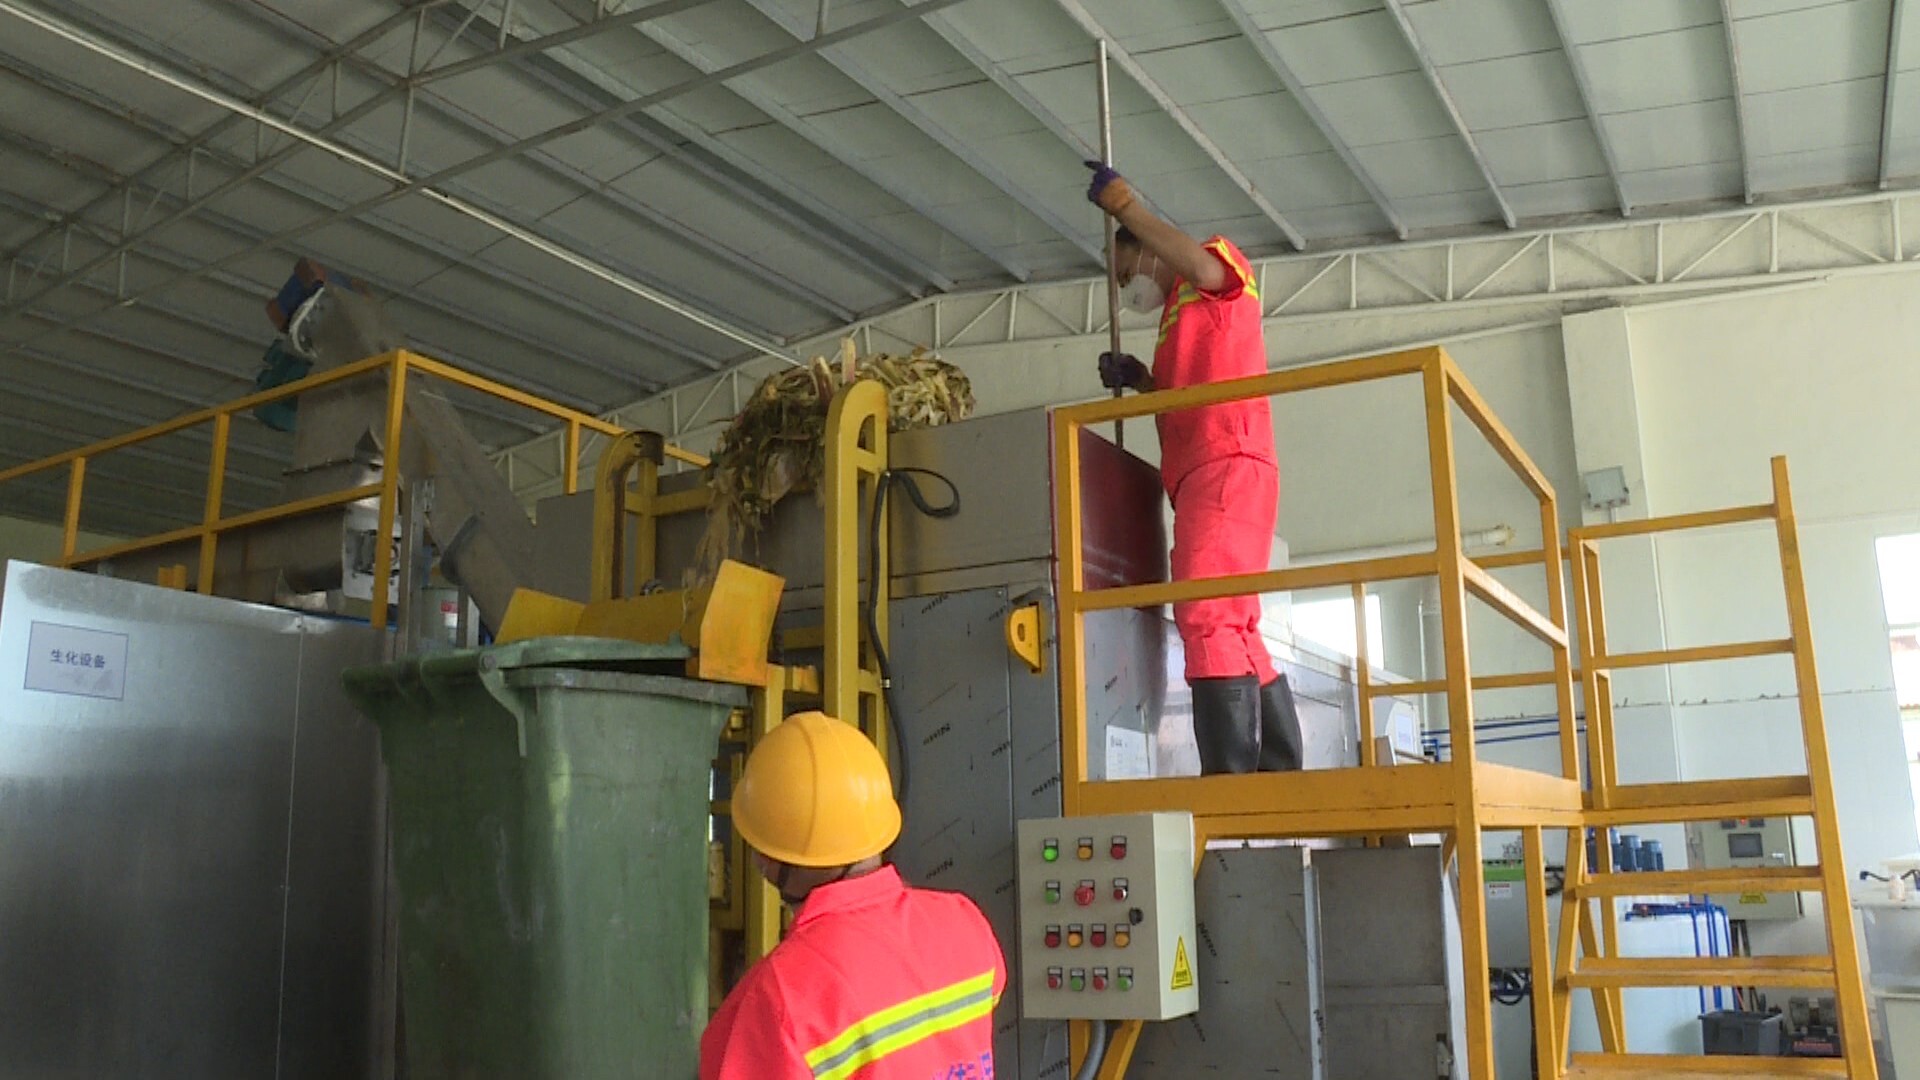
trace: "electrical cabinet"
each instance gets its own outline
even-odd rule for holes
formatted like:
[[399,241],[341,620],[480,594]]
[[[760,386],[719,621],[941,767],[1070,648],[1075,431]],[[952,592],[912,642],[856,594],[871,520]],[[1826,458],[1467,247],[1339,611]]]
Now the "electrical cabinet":
[[[1690,825],[1692,849],[1700,853],[1701,863],[1707,869],[1759,868],[1797,865],[1791,819],[1783,816],[1760,818],[1727,819]],[[1732,920],[1789,920],[1803,917],[1803,900],[1799,893],[1777,893],[1758,891],[1736,891],[1712,894],[1711,901],[1724,907]]]
[[1019,824],[1017,874],[1022,1015],[1030,1019],[1164,1020],[1195,1013],[1199,1004],[1194,904],[1194,840],[1192,816],[1186,813],[1145,814],[1023,820]]

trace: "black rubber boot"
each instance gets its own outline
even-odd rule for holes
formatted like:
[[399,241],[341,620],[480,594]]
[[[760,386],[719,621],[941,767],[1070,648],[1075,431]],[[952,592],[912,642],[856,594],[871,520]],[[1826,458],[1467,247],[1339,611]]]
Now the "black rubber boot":
[[1285,675],[1278,676],[1260,689],[1261,751],[1259,765],[1260,771],[1295,771],[1303,768],[1303,733],[1292,691]]
[[1189,680],[1193,696],[1193,724],[1203,775],[1255,772],[1259,767],[1261,758],[1261,736],[1259,689],[1256,676]]

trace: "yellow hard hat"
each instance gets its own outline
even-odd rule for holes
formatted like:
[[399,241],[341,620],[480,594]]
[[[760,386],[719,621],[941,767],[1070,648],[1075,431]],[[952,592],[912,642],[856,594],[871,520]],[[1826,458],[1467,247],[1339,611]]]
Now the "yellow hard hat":
[[872,741],[856,727],[816,711],[793,715],[762,738],[750,755],[731,801],[734,827],[750,846],[771,859],[800,867],[837,867],[857,863],[885,851],[899,835],[903,823],[886,763]]

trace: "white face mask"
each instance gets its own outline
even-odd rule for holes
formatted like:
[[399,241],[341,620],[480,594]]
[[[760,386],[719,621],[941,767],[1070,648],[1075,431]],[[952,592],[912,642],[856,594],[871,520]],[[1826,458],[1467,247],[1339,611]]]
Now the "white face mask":
[[[1165,292],[1153,275],[1152,269],[1144,270],[1139,267],[1137,255],[1135,271],[1120,291],[1123,306],[1132,311],[1149,314],[1162,311],[1166,298]],[[1153,269],[1157,269],[1157,255],[1153,261]]]

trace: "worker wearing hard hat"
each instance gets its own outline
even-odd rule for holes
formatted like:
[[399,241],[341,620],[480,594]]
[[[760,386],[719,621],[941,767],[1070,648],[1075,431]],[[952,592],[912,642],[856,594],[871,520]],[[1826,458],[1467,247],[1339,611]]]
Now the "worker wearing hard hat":
[[[1151,368],[1131,356],[1106,353],[1099,358],[1102,381],[1109,389],[1170,389],[1264,374],[1267,370],[1262,309],[1253,268],[1237,247],[1219,235],[1201,243],[1154,214],[1115,170],[1098,162],[1087,162],[1095,172],[1087,196],[1120,224],[1113,271],[1130,310],[1160,314],[1158,341]],[[1269,402],[1259,397],[1157,415],[1163,485],[1174,507],[1173,578],[1185,580],[1265,571],[1269,565],[1277,513],[1279,477]],[[1299,769],[1302,765],[1302,734],[1291,693],[1274,668],[1259,631],[1262,609],[1257,595],[1175,604],[1174,617],[1184,645],[1186,676],[1192,690],[1195,732],[1203,774]]]
[[988,922],[971,901],[960,895],[908,887],[882,855],[900,834],[902,821],[885,762],[871,741],[856,728],[817,712],[795,715],[766,735],[753,750],[731,800],[734,826],[755,854],[760,869],[797,911],[790,933],[772,953],[753,967],[724,1003],[701,1039],[700,1080],[906,1080],[993,1076],[992,1012],[1007,982],[1003,957]]

